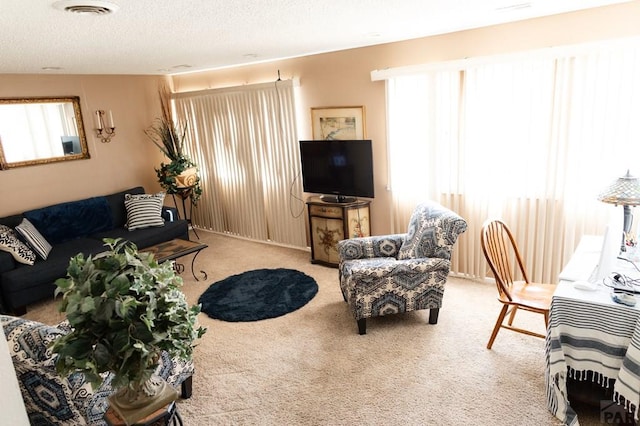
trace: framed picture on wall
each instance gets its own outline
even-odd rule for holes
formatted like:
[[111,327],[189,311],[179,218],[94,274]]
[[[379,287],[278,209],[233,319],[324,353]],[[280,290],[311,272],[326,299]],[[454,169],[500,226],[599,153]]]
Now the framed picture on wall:
[[360,140],[365,138],[365,117],[364,106],[350,106],[346,107],[315,107],[311,108],[312,122],[312,132],[314,140]]

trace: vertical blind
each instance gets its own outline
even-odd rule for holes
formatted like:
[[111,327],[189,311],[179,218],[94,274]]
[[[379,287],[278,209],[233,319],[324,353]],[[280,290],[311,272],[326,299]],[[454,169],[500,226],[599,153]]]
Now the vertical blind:
[[636,176],[640,175],[640,80],[640,45],[636,42],[612,45],[607,48],[552,55],[524,55],[468,63],[455,67],[449,65],[422,71],[386,75],[388,124],[389,182],[393,198],[392,215],[396,232],[405,229],[413,207],[422,198],[434,199],[458,212],[469,222],[469,230],[459,239],[453,259],[452,270],[475,277],[486,277],[487,269],[479,243],[480,229],[485,220],[496,217],[505,220],[516,236],[533,281],[555,282],[583,234],[602,234],[607,224],[622,220],[622,208],[600,203],[597,194],[628,169]]
[[272,83],[177,94],[172,96],[177,119],[187,124],[187,138],[185,150],[198,165],[202,183],[203,195],[192,215],[192,222],[199,227],[252,239],[299,247],[306,247],[306,234],[304,218],[299,200],[290,194],[301,194],[301,183],[296,178],[300,162],[295,122],[294,84],[291,80]]

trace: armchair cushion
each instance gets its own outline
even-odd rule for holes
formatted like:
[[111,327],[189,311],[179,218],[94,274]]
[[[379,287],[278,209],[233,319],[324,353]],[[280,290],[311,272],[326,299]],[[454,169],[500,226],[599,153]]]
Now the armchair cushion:
[[[86,424],[105,426],[104,415],[108,407],[107,397],[114,391],[110,384],[113,377],[112,373],[106,373],[104,382],[94,391],[82,373],[75,373],[63,378],[57,374],[55,367],[55,357],[50,348],[50,344],[59,336],[70,332],[70,327],[66,321],[56,326],[51,326],[21,318],[4,315],[0,315],[0,323],[3,327],[27,412],[31,424],[82,425]],[[168,353],[163,352],[156,373],[173,386],[177,386],[194,373],[193,362],[176,359],[172,359]]]
[[405,239],[399,251],[398,259],[423,258],[435,257],[449,260],[454,245],[459,235],[465,231],[467,227],[466,221],[450,210],[434,202],[429,201],[418,204],[411,217]]
[[450,268],[450,261],[438,258],[398,260],[391,258],[375,258],[364,260],[345,262],[341,271],[342,276],[341,287],[344,298],[348,303],[356,320],[371,317],[423,309],[439,308],[445,284]]

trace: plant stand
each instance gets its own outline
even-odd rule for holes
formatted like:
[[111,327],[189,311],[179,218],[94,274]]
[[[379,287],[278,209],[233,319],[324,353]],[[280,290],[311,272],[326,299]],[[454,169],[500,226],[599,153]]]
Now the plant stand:
[[[176,426],[183,426],[183,422],[178,410],[175,402],[172,402],[167,405],[150,414],[144,418],[138,420],[135,424],[143,426],[171,425]],[[112,407],[110,407],[105,414],[104,419],[109,426],[126,426],[127,424],[115,411]]]
[[[172,194],[173,200],[175,205],[178,212],[179,219],[180,217],[180,210],[176,201],[176,194],[181,200],[182,210],[184,219],[187,221],[194,233],[197,238],[200,239],[195,229],[192,225],[191,218],[191,213],[194,206],[192,201],[191,194],[193,190],[193,187],[188,187],[184,188],[180,188],[176,193]],[[188,212],[186,207],[187,203],[186,202],[187,199],[189,199],[189,207]]]

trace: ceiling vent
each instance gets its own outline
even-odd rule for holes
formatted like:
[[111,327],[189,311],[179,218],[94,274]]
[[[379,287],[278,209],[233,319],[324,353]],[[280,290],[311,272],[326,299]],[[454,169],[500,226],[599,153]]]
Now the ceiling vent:
[[60,0],[53,3],[54,8],[61,10],[74,13],[90,15],[107,15],[116,12],[120,7],[116,4],[108,1],[96,0]]

